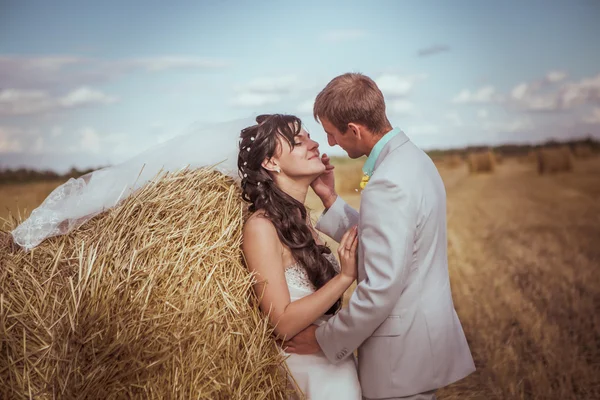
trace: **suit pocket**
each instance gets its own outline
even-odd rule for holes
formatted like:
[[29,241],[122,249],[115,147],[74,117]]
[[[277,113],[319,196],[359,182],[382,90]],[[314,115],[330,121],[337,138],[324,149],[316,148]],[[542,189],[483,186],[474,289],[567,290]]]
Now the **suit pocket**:
[[397,316],[391,316],[387,317],[381,325],[375,330],[371,336],[374,337],[399,336],[406,332],[407,326],[407,322],[403,315]]

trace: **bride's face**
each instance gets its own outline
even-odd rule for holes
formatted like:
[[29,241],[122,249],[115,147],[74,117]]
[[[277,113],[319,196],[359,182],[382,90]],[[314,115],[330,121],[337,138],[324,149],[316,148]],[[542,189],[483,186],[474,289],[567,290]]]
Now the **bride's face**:
[[318,148],[319,144],[310,138],[310,134],[306,130],[302,129],[299,134],[295,136],[295,144],[292,148],[286,140],[280,139],[280,153],[277,160],[281,170],[281,174],[293,179],[300,179],[308,177],[316,177],[325,171],[325,167],[321,160]]

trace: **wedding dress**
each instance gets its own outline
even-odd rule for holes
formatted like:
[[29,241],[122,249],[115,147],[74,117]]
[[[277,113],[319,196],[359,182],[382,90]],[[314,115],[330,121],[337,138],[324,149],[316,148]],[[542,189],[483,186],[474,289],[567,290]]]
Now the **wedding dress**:
[[[331,399],[358,400],[362,399],[361,391],[357,373],[356,359],[352,356],[346,358],[338,364],[331,363],[322,352],[312,355],[302,355],[285,353],[282,349],[283,354],[288,357],[286,361],[288,367],[298,388],[311,400],[327,400]],[[297,262],[285,268],[285,276],[292,302],[298,300],[315,292],[315,288],[310,281],[304,268]],[[331,254],[325,255],[339,273],[340,268],[335,256]],[[332,316],[324,315],[313,324],[322,325]]]

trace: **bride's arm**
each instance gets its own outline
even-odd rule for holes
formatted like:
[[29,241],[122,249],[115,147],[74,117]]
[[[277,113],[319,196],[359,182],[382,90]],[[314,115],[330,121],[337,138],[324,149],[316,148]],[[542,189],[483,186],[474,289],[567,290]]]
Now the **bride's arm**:
[[262,312],[269,315],[269,320],[278,336],[288,340],[307,327],[324,314],[343,294],[352,284],[354,278],[341,274],[337,275],[317,291],[297,301],[291,302],[290,296],[286,281],[282,256],[282,247],[273,224],[267,218],[250,218],[244,227],[242,248],[249,270],[255,273],[257,282],[254,288],[260,300],[260,307]]

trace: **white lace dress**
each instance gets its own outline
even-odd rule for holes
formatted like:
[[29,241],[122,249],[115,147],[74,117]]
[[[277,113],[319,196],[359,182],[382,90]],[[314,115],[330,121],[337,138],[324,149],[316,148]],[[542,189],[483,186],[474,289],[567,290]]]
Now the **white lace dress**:
[[[322,352],[312,355],[289,354],[284,352],[287,357],[286,363],[296,383],[309,400],[342,399],[347,400],[362,399],[356,364],[356,360],[353,355],[336,364],[331,363]],[[292,302],[300,299],[314,292],[315,288],[310,281],[305,270],[299,263],[290,265],[286,268],[285,275]],[[325,255],[339,273],[339,264],[333,254]],[[330,316],[324,315],[314,323],[318,325],[325,323]]]

